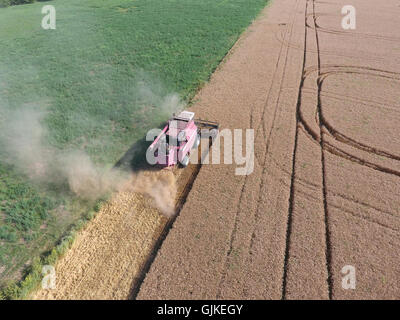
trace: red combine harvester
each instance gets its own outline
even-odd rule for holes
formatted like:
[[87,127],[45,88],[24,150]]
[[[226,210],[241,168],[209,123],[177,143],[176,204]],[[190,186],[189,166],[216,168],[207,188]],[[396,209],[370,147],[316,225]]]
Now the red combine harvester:
[[185,168],[189,163],[190,155],[190,151],[199,147],[201,139],[201,130],[205,129],[209,129],[209,136],[213,139],[217,136],[219,127],[218,123],[198,119],[194,120],[194,112],[182,111],[178,116],[174,115],[168,122],[162,131],[150,146],[148,152],[154,154],[156,164],[168,167],[176,165],[179,163]]

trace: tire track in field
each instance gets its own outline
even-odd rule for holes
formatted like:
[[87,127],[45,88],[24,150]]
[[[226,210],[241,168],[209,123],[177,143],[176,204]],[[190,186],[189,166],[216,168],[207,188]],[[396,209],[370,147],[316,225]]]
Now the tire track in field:
[[[286,72],[287,62],[289,47],[286,47],[285,60],[283,65],[282,74],[280,78],[279,90],[275,104],[273,119],[271,127],[265,146],[265,153],[264,159],[262,165],[263,169],[262,174],[258,201],[256,211],[256,219],[251,237],[250,247],[249,250],[251,256],[254,245],[255,233],[258,223],[260,214],[260,207],[262,195],[262,190],[266,179],[267,171],[267,161],[269,153],[269,148],[271,141],[272,133],[275,127],[274,125],[276,120],[276,117],[279,106],[280,99],[283,89],[283,85],[285,77]],[[296,4],[292,19],[290,30],[288,34],[290,43],[293,33],[293,29],[295,22],[297,12],[299,5],[299,1],[297,1]],[[281,47],[281,51],[284,46],[282,42]],[[265,122],[263,113],[262,121]],[[265,110],[268,103],[268,100],[264,109]],[[272,88],[273,81],[271,84],[271,90]],[[280,61],[278,60],[277,67]],[[269,96],[271,92],[270,90]]]
[[[372,209],[381,213],[392,217],[400,220],[400,215],[393,214],[393,213],[382,208],[379,208],[370,204],[350,197],[345,194],[329,191],[332,196],[340,197],[342,199],[353,202],[355,204],[361,205],[361,206]],[[296,185],[300,185],[305,187],[310,190],[315,191],[321,187],[317,184],[313,183],[310,181],[300,177],[295,177],[295,181]],[[291,177],[291,173],[280,166],[278,162],[274,158],[270,156],[269,159],[274,166],[289,178]],[[297,192],[301,193],[304,195],[311,196],[307,193],[306,193],[299,188]],[[286,187],[290,188],[290,184],[286,184],[283,182]],[[303,127],[300,126],[300,130],[304,132]],[[271,173],[271,177],[278,177],[278,175],[272,175]],[[318,145],[319,145],[314,139],[313,141]],[[314,201],[318,198],[313,197]],[[330,149],[325,149],[328,151]],[[324,143],[327,144],[327,142]]]
[[[307,43],[307,30],[305,30],[304,36],[303,53],[302,74],[298,90],[297,102],[296,107],[296,126],[294,140],[294,147],[292,153],[292,169],[290,187],[289,205],[288,212],[286,235],[286,241],[285,252],[282,281],[282,294],[281,298],[284,300],[286,299],[287,289],[287,284],[288,266],[290,255],[290,242],[292,230],[293,215],[294,203],[294,189],[296,170],[296,155],[298,144],[299,111],[300,109],[302,94],[302,89],[304,85],[304,73],[306,61]],[[304,15],[304,29],[306,26],[306,16],[308,8],[308,2],[307,0]]]
[[[296,129],[294,147],[292,157],[292,170],[290,190],[289,206],[286,241],[285,258],[282,289],[282,299],[287,299],[288,267],[290,258],[291,244],[295,192],[296,176],[296,166],[298,142],[301,119],[301,109],[304,83],[307,77],[307,70],[306,66],[308,47],[307,49],[308,33],[308,18],[310,15],[308,8],[312,11],[313,21],[315,21],[315,0],[307,0],[304,15],[304,46],[302,72],[301,80],[298,91],[298,95],[296,111]],[[332,300],[332,275],[331,264],[332,256],[327,199],[326,176],[323,132],[323,128],[320,124],[319,129],[319,139],[315,140],[318,142],[321,154],[322,198],[324,215],[325,235],[325,253],[327,274],[328,296]],[[320,76],[321,71],[320,50],[318,34],[315,29],[315,39],[317,59],[317,68],[318,76]],[[319,119],[322,118],[320,95],[317,95],[317,114]],[[319,94],[320,86],[316,86]],[[323,123],[319,120],[319,124]]]
[[[317,82],[318,90],[317,94],[320,102],[321,96],[325,95],[322,91],[323,83],[329,77],[338,74],[372,75],[378,78],[382,78],[396,81],[400,81],[400,73],[386,71],[367,67],[353,66],[328,65],[322,67],[322,71],[318,75]],[[381,156],[391,160],[400,161],[400,156],[358,141],[338,131],[326,118],[322,113],[320,118],[316,119],[319,126],[325,129],[322,133],[329,135],[339,142],[371,154]],[[361,157],[349,153],[325,140],[323,146],[326,151],[351,161],[391,175],[400,176],[400,171],[371,162]],[[317,142],[321,139],[322,132],[316,133],[308,119],[304,118],[303,114],[300,109],[300,115],[301,123],[307,133],[308,137]],[[311,73],[316,71],[316,67],[309,67],[306,71],[307,78]],[[354,100],[363,103],[371,103],[371,101],[359,98]],[[392,107],[390,109],[397,113],[399,111]],[[318,108],[316,108],[316,113],[318,116]],[[320,107],[322,108],[322,103]]]
[[[260,121],[256,129],[256,141],[260,130],[260,126],[262,126],[262,133],[266,142],[263,153],[265,155],[263,161],[258,160],[263,167],[263,171],[260,185],[258,193],[259,193],[259,199],[255,219],[258,220],[257,215],[260,202],[261,194],[265,178],[265,166],[268,152],[268,148],[272,131],[273,131],[275,121],[278,107],[279,96],[275,106],[272,123],[269,133],[266,133],[267,129],[265,127],[265,118],[266,110],[270,100],[273,86],[278,75],[278,71],[284,46],[281,44],[277,61],[274,70],[271,83],[268,89],[265,102]],[[233,249],[233,244],[237,232],[240,209],[240,206],[243,200],[245,188],[248,182],[249,176],[246,174],[241,190],[233,228],[230,237],[229,248],[226,255],[226,259],[224,268],[224,272],[218,286],[217,299],[221,299],[222,284],[224,283],[226,276],[226,272],[228,261]],[[285,36],[291,36],[294,22],[292,21],[289,32],[289,26],[286,24],[285,32]],[[250,128],[253,128],[253,123],[254,105],[250,117]],[[254,230],[251,237],[250,250],[250,253],[252,248],[254,239]],[[280,91],[282,87],[283,75],[281,75],[280,86]],[[287,56],[288,48],[287,48],[285,57],[285,67]],[[296,1],[296,8],[297,8],[299,0]],[[294,20],[295,15],[293,15],[293,20]]]
[[[321,97],[325,97],[343,102],[349,101],[362,104],[368,106],[387,110],[392,112],[398,115],[400,121],[400,105],[398,105],[393,101],[386,101],[382,103],[373,100],[360,98],[344,94],[337,94],[334,92],[325,90],[321,93]],[[303,91],[311,94],[315,93],[313,88],[309,88],[303,87]],[[394,107],[389,107],[388,105],[392,106]]]
[[[353,216],[369,221],[370,223],[374,223],[397,234],[397,237],[400,241],[400,229],[393,228],[392,226],[383,223],[375,219],[375,220],[368,217],[352,211],[342,206],[330,203],[329,206],[342,210],[347,213],[351,214]],[[347,197],[343,195],[331,192],[329,193],[333,196],[339,197],[346,200],[364,207],[371,209],[380,213],[383,213],[400,222],[400,216],[397,216],[390,212],[385,212],[378,208],[376,208],[368,204],[363,203]],[[315,202],[321,201],[317,198],[308,193],[301,190],[297,190],[303,197]]]
[[[329,299],[332,299],[333,282],[332,275],[332,248],[330,231],[329,218],[329,213],[327,201],[327,193],[326,170],[326,166],[324,148],[324,141],[322,120],[323,118],[321,103],[321,94],[320,96],[321,88],[320,81],[318,84],[317,110],[318,110],[320,129],[320,142],[321,158],[322,180],[322,185],[323,199],[325,222],[326,252],[326,260],[328,276],[327,283],[328,281],[328,291]],[[317,28],[315,28],[315,38],[317,49],[318,73],[318,77],[322,76],[321,75],[321,62],[320,49],[319,38]],[[312,0],[312,5],[313,19],[315,26],[317,18],[315,10],[315,0]],[[306,27],[307,25],[307,15],[306,17]]]

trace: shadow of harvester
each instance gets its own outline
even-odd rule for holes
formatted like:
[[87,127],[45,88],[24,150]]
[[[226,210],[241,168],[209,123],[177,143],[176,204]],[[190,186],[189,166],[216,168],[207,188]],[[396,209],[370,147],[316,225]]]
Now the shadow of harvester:
[[146,169],[151,169],[152,167],[147,163],[146,158],[146,149],[150,146],[151,142],[146,140],[144,136],[143,138],[134,143],[126,152],[117,162],[113,167],[116,168],[125,170],[135,172]]
[[[125,153],[116,163],[114,166],[114,168],[120,169],[133,172],[136,172],[144,170],[160,170],[159,166],[153,166],[149,164],[146,160],[146,151],[153,141],[146,141],[146,137],[144,135],[142,138],[131,145],[131,146]],[[166,126],[166,122],[162,122],[159,127],[162,128]]]

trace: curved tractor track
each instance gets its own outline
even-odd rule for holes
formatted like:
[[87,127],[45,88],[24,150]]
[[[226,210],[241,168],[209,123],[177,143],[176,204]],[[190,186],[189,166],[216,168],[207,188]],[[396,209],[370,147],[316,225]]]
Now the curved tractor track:
[[[305,24],[304,61],[315,61],[316,65],[312,66],[303,65],[303,73],[301,81],[297,106],[297,120],[293,161],[293,177],[292,181],[287,234],[287,241],[283,290],[282,298],[287,298],[287,271],[291,254],[290,246],[292,242],[294,197],[296,185],[296,170],[298,135],[301,129],[312,142],[320,147],[321,157],[322,196],[325,233],[325,241],[326,273],[328,296],[331,300],[336,292],[339,297],[346,291],[338,289],[338,283],[334,284],[334,273],[338,271],[333,264],[335,240],[332,240],[332,212],[331,207],[351,214],[356,217],[360,216],[342,207],[329,202],[329,186],[327,168],[326,151],[336,157],[340,157],[362,166],[366,166],[374,170],[399,177],[399,156],[388,147],[388,151],[359,141],[340,131],[327,118],[325,109],[333,108],[329,103],[329,99],[336,98],[341,103],[353,102],[353,107],[357,107],[361,104],[366,104],[381,108],[386,108],[381,103],[348,95],[340,95],[324,90],[324,84],[328,78],[343,74],[355,77],[360,76],[378,77],[384,79],[389,79],[392,83],[400,80],[399,72],[393,72],[370,67],[344,64],[322,64],[320,33],[330,33],[341,36],[360,39],[373,39],[389,41],[399,44],[399,39],[394,37],[360,33],[323,28],[316,21],[330,14],[319,14],[316,10],[318,2],[313,0],[307,0],[306,5]],[[365,208],[371,208],[389,215],[395,219],[397,226],[388,225],[377,219],[373,219],[361,215],[362,219],[396,233],[398,232],[399,216],[394,212],[389,212],[359,201],[355,201],[347,194],[330,193],[334,196],[361,204]],[[390,108],[394,116],[398,116],[398,110],[395,104]],[[314,107],[304,98],[307,94],[314,102]],[[309,43],[313,43],[314,50],[307,51]],[[377,157],[386,165],[375,162]],[[390,238],[399,239],[397,235],[391,234]],[[387,270],[391,273],[397,274],[397,270]],[[374,194],[368,195],[373,202]],[[368,259],[367,253],[361,258]],[[312,36],[312,41],[308,40]]]

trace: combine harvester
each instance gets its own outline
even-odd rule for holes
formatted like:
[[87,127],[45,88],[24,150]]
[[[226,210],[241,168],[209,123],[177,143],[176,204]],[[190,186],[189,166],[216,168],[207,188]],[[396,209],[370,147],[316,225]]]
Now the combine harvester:
[[199,119],[194,119],[194,112],[182,111],[179,115],[175,115],[170,119],[169,119],[167,124],[148,149],[148,153],[153,154],[155,159],[155,163],[167,168],[170,168],[178,164],[185,168],[189,163],[191,151],[198,148],[203,137],[204,139],[206,133],[210,140],[210,145],[218,134],[219,124],[215,122],[207,121]]

